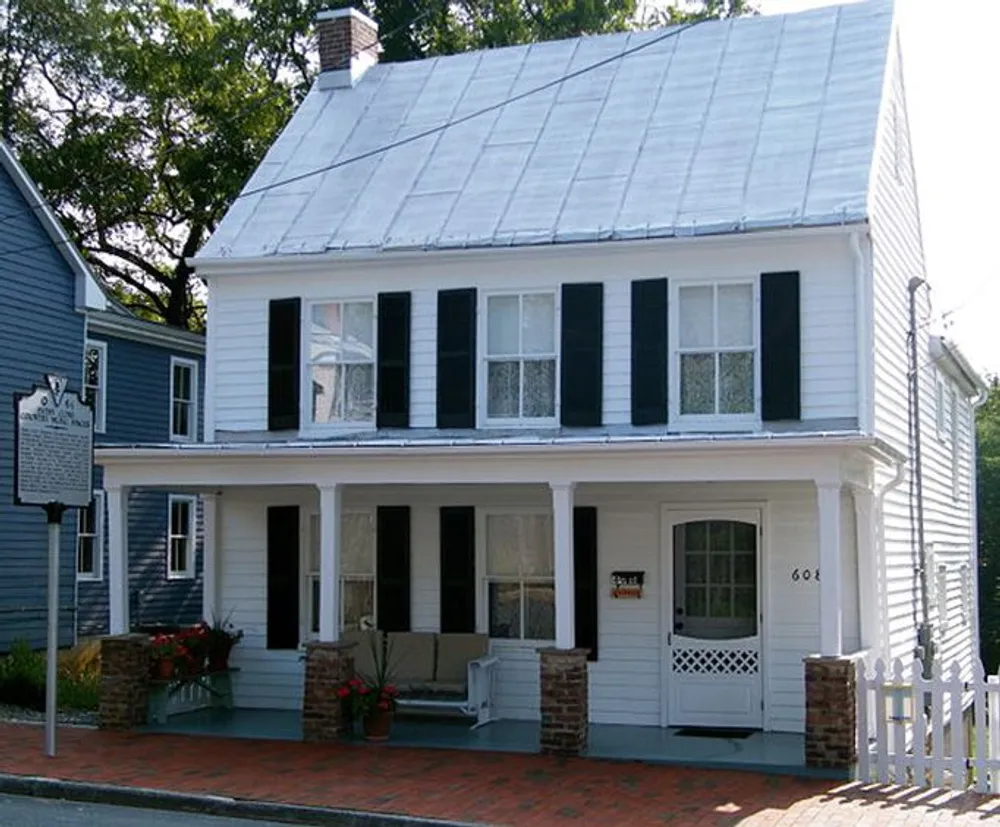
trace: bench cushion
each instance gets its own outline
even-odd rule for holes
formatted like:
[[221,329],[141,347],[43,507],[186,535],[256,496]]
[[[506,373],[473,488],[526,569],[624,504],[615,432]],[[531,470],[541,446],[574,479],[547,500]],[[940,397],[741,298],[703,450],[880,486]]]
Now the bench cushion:
[[434,633],[397,632],[388,634],[389,648],[389,679],[402,689],[412,684],[425,683],[434,680],[435,637]]
[[484,634],[446,633],[438,635],[438,651],[436,681],[445,684],[460,684],[464,688],[467,682],[467,666],[470,661],[485,657],[488,653],[488,638]]
[[349,650],[354,659],[354,667],[356,674],[364,678],[373,678],[375,671],[375,663],[373,651],[373,647],[379,640],[377,632],[371,631],[345,630],[342,635],[343,641],[357,644]]

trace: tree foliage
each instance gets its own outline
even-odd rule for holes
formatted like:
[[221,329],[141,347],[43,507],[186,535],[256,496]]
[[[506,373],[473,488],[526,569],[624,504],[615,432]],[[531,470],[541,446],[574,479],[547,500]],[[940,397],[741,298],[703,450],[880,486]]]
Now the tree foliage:
[[[315,72],[313,21],[319,8],[350,3],[319,0],[8,0],[0,6],[0,135],[12,145],[105,285],[122,303],[146,317],[197,330],[203,323],[200,287],[188,262],[209,236],[306,91]],[[356,4],[378,21],[384,38],[382,60],[398,61],[469,50],[637,27],[635,0],[368,0]],[[749,0],[705,0],[664,10],[653,22],[669,23],[752,12]]]
[[992,377],[988,399],[977,412],[976,421],[978,448],[977,473],[977,508],[979,527],[979,596],[981,651],[984,667],[994,675],[1000,664],[1000,378]]

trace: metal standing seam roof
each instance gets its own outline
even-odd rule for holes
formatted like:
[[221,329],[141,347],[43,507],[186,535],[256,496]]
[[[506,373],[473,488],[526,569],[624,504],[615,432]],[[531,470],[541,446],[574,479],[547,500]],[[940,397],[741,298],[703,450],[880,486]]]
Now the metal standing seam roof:
[[[867,0],[804,12],[703,23],[570,80],[447,129],[375,156],[237,199],[198,257],[202,259],[298,255],[331,251],[469,248],[727,233],[758,229],[849,223],[867,219],[867,191],[892,27],[892,1]],[[244,189],[248,192],[372,150],[492,105],[664,35],[664,29],[547,42],[372,67],[353,88],[320,90],[315,84]]]

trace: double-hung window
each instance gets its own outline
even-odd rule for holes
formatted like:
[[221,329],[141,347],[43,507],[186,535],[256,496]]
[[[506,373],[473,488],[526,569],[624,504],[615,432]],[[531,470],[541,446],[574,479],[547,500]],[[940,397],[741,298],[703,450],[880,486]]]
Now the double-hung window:
[[310,308],[308,342],[308,380],[311,396],[312,423],[318,424],[375,423],[375,303],[369,300],[314,303]]
[[553,537],[551,515],[542,513],[506,513],[486,515],[486,582],[489,637],[541,641],[553,640],[555,636],[555,599]]
[[104,511],[104,491],[95,491],[93,498],[88,506],[77,510],[77,579],[83,581],[99,581],[102,577],[102,562]]
[[[375,517],[371,510],[342,513],[340,533],[341,553],[339,585],[341,598],[341,629],[346,630],[375,629],[375,582],[376,578]],[[320,582],[320,516],[314,513],[310,521],[310,554],[307,569],[307,583],[309,612],[308,627],[313,636],[318,635],[321,593]]]
[[189,579],[195,577],[195,528],[196,498],[188,495],[170,495],[168,499],[168,521],[167,573],[168,579]]
[[557,385],[558,365],[556,320],[557,316],[555,292],[533,292],[531,293],[490,295],[486,297],[485,366],[485,401],[486,421],[490,424],[519,423],[553,423],[557,414]]
[[94,430],[98,433],[104,433],[106,429],[107,357],[107,344],[104,342],[88,340],[85,346],[83,386],[83,398],[93,407]]
[[757,378],[759,367],[755,306],[756,302],[755,285],[751,282],[681,285],[677,288],[673,329],[677,330],[674,391],[671,395],[678,421],[712,420],[717,423],[725,421],[735,424],[752,423],[757,415]]
[[183,441],[192,441],[196,439],[197,431],[197,407],[198,367],[197,362],[179,357],[170,357],[171,385],[170,435],[172,440]]

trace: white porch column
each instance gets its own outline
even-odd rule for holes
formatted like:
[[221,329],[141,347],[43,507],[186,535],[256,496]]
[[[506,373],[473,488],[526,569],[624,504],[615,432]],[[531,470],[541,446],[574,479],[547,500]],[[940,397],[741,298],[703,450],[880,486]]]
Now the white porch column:
[[852,493],[855,515],[859,595],[860,645],[864,650],[873,647],[878,641],[879,620],[878,592],[879,584],[876,560],[876,534],[874,518],[874,493],[870,488],[854,487]]
[[320,589],[319,612],[319,641],[332,642],[340,638],[340,594],[339,590],[341,499],[342,487],[335,484],[318,485],[320,502]]
[[126,634],[130,631],[129,612],[128,534],[128,505],[129,489],[121,486],[106,487],[106,501],[108,522],[109,570],[109,634],[114,635]]
[[555,621],[556,649],[575,649],[575,591],[573,535],[573,495],[574,483],[549,483],[552,492],[555,590]]
[[220,495],[214,492],[201,495],[203,511],[203,605],[202,616],[206,621],[211,622],[220,615],[218,605],[218,583],[219,515]]
[[818,525],[820,582],[820,654],[826,656],[838,656],[842,654],[842,633],[843,597],[841,553],[841,481],[817,480]]

